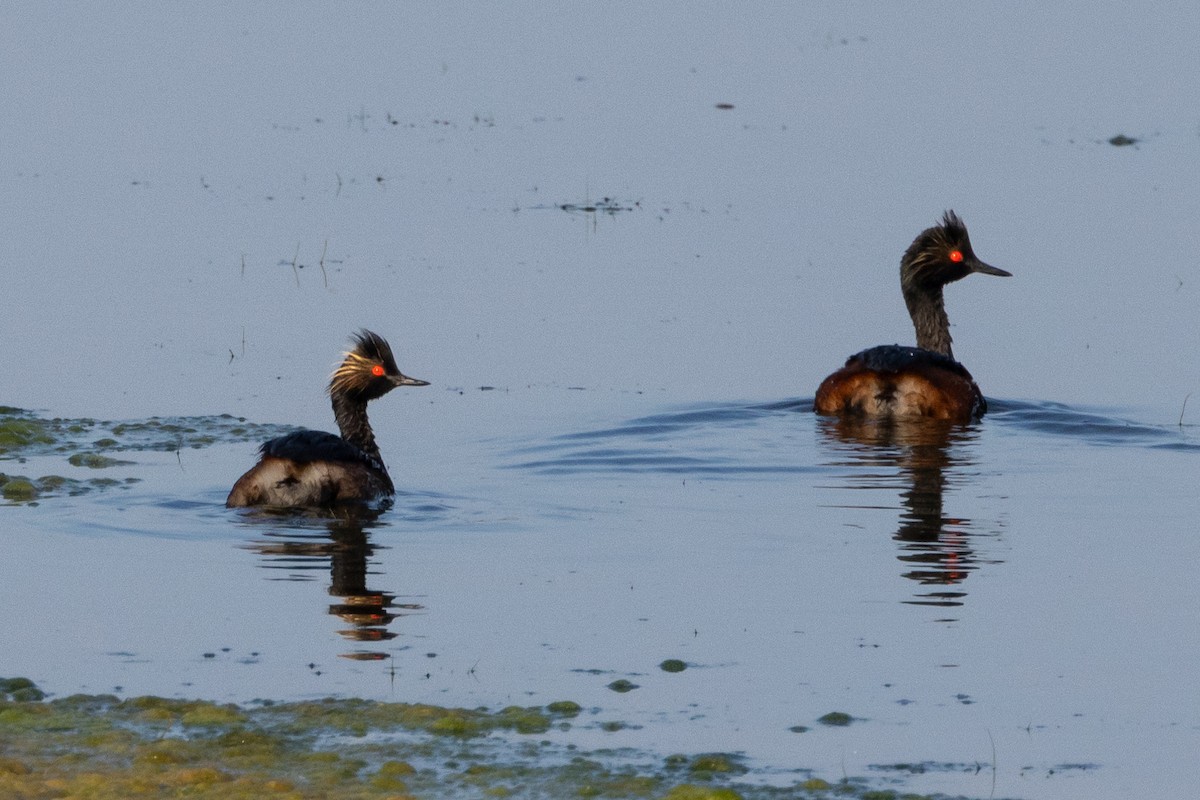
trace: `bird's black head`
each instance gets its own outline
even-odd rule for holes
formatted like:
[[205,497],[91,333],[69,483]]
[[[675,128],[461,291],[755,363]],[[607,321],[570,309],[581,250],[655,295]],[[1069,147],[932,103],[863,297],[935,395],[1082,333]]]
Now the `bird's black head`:
[[386,340],[371,331],[364,329],[352,336],[354,347],[346,353],[341,364],[332,375],[328,389],[329,395],[341,395],[365,402],[382,396],[398,386],[423,386],[429,383],[403,375],[396,365],[392,351]]
[[940,224],[922,231],[916,238],[905,253],[901,262],[901,281],[903,286],[917,288],[934,288],[960,279],[974,272],[998,276],[1012,276],[1009,272],[984,263],[974,254],[966,227],[962,220],[952,211],[946,211]]

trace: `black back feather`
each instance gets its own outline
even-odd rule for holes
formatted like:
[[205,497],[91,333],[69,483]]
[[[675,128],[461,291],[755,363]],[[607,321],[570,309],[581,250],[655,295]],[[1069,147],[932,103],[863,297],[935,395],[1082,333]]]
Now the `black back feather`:
[[860,365],[875,371],[887,373],[897,373],[922,364],[945,369],[969,379],[973,379],[967,369],[954,359],[933,351],[920,348],[895,345],[881,345],[864,350],[850,357],[845,366]]
[[260,452],[265,457],[274,457],[288,459],[302,464],[318,461],[330,461],[360,464],[387,473],[381,461],[341,437],[328,432],[302,429],[268,441],[261,445]]

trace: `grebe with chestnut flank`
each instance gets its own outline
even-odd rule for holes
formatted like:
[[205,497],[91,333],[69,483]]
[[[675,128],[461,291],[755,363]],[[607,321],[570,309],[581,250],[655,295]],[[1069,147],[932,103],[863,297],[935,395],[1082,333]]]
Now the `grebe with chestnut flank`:
[[383,338],[367,329],[353,336],[354,345],[332,376],[327,388],[341,436],[320,431],[300,430],[268,441],[260,447],[260,461],[236,482],[226,501],[226,507],[265,506],[286,508],[327,507],[339,504],[368,502],[394,494],[394,486],[382,461],[367,415],[367,404],[399,386],[426,386],[428,382],[403,375],[397,367],[390,346]]
[[868,349],[849,357],[844,367],[824,379],[817,391],[813,410],[826,415],[920,416],[967,422],[986,413],[986,402],[968,370],[953,358],[948,318],[944,309],[943,286],[973,273],[1011,277],[1009,272],[983,263],[973,252],[964,222],[952,211],[945,212],[941,223],[920,233],[902,257],[900,269],[901,289],[916,332],[917,346],[884,345]]

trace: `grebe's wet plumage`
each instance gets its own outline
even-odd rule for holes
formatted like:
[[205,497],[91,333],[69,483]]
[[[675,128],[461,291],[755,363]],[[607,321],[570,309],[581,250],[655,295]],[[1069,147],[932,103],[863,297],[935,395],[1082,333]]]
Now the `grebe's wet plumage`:
[[364,330],[353,337],[354,345],[332,376],[328,390],[341,436],[319,431],[300,430],[266,442],[260,448],[261,458],[257,465],[239,479],[227,498],[226,506],[327,507],[342,503],[367,502],[393,494],[394,487],[381,458],[366,412],[368,402],[381,397],[398,386],[425,386],[428,382],[407,377],[398,370],[389,344],[375,333]]
[[873,416],[922,416],[961,421],[976,419],[986,412],[986,402],[967,369],[953,359],[948,319],[944,307],[943,286],[973,273],[1006,276],[1011,274],[980,261],[973,252],[965,224],[953,211],[946,211],[941,223],[920,233],[902,257],[900,273],[902,292],[915,328],[917,348],[887,345],[867,349],[849,358],[844,367],[826,378],[817,391],[814,407],[818,413],[834,415],[859,414]]

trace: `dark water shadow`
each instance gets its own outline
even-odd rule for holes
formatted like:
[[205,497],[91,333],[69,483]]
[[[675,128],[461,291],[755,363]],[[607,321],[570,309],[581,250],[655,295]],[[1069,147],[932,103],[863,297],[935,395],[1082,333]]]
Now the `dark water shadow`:
[[398,634],[390,627],[401,617],[423,612],[426,608],[418,602],[397,602],[397,593],[368,587],[373,555],[379,546],[371,541],[371,532],[388,526],[381,518],[392,504],[388,503],[376,508],[358,507],[319,512],[299,511],[278,512],[256,511],[242,513],[242,524],[263,529],[261,535],[241,546],[260,554],[263,568],[274,572],[272,580],[295,581],[315,581],[328,572],[327,594],[333,599],[326,612],[344,626],[336,632],[355,646],[341,657],[356,660],[384,660],[389,653],[369,647],[395,638]]
[[[923,587],[916,597],[901,602],[946,607],[961,605],[966,595],[961,584],[986,560],[974,546],[980,536],[997,536],[995,523],[981,528],[969,519],[943,512],[948,488],[972,479],[979,428],[925,420],[902,422],[824,418],[812,414],[812,399],[802,398],[763,404],[725,404],[696,407],[636,418],[615,426],[563,434],[515,449],[516,462],[509,467],[553,476],[646,473],[731,480],[804,481],[798,490],[820,496],[827,490],[852,489],[854,500],[835,506],[850,509],[893,507],[900,514],[894,538],[905,577]],[[879,489],[889,496],[881,502]]]
[[[1141,424],[1096,411],[1076,409],[1061,404],[992,400],[990,413],[979,423],[963,426],[928,420],[899,421],[855,420],[816,417],[809,397],[757,404],[735,403],[695,405],[640,417],[597,429],[574,431],[522,443],[510,451],[513,460],[504,467],[549,476],[627,477],[632,474],[697,477],[712,480],[794,480],[803,475],[824,475],[819,484],[808,478],[806,489],[849,489],[872,494],[871,500],[842,506],[846,508],[894,508],[898,514],[894,535],[903,576],[923,588],[904,603],[946,607],[962,605],[967,595],[963,583],[982,565],[1003,563],[992,554],[1004,527],[1000,520],[980,520],[946,512],[948,496],[979,484],[980,474],[991,470],[979,455],[985,438],[995,447],[995,434],[1029,439],[1019,447],[1036,449],[1062,445],[1047,442],[1047,437],[1080,445],[1200,452],[1200,445],[1186,429]],[[897,499],[879,502],[880,491],[899,494]]]
[[[998,523],[981,526],[967,517],[949,516],[943,511],[948,488],[969,483],[976,469],[975,447],[980,435],[980,427],[927,419],[890,419],[819,417],[817,421],[818,439],[829,458],[827,465],[842,471],[837,477],[843,488],[877,494],[876,490],[900,490],[898,527],[892,538],[897,543],[898,557],[904,568],[901,575],[923,587],[914,598],[900,601],[912,605],[951,607],[964,605],[967,594],[962,584],[982,563],[999,564],[1001,559],[983,558],[977,551],[979,538],[999,536]],[[878,507],[873,505],[845,504],[845,508]]]

